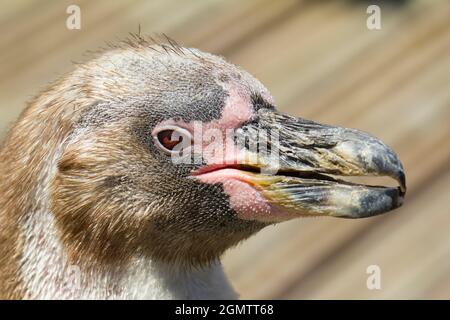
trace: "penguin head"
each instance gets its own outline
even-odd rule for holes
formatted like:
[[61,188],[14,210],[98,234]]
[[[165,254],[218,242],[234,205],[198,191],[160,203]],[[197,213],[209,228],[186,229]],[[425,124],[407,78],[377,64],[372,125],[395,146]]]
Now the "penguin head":
[[[399,160],[389,148],[377,139],[357,130],[327,126],[278,112],[273,99],[267,89],[249,73],[217,56],[173,44],[159,45],[138,41],[114,49],[79,67],[55,88],[56,92],[63,92],[67,88],[76,88],[76,94],[63,93],[61,117],[66,112],[76,112],[69,134],[60,148],[57,166],[50,188],[50,204],[60,236],[71,258],[78,263],[95,261],[104,264],[126,263],[136,256],[148,256],[155,260],[190,266],[204,265],[217,260],[224,251],[270,224],[301,216],[330,215],[354,218],[378,214],[400,206],[404,191],[404,176]],[[372,173],[391,176],[400,182],[400,188],[373,188],[361,185],[355,186],[327,177],[328,173],[344,175],[363,175]]]

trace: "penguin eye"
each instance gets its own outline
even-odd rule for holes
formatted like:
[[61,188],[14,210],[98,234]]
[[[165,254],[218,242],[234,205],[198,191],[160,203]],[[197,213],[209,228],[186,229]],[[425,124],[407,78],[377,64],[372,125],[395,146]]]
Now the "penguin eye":
[[191,145],[191,134],[186,130],[178,127],[170,126],[171,127],[166,127],[157,132],[154,137],[156,142],[157,147],[158,147],[163,151],[167,153],[171,153],[177,151],[179,151]]
[[165,130],[158,133],[158,139],[162,146],[169,150],[171,150],[178,144],[182,142],[183,138],[182,136],[178,137],[178,140],[175,136],[175,131],[173,130]]

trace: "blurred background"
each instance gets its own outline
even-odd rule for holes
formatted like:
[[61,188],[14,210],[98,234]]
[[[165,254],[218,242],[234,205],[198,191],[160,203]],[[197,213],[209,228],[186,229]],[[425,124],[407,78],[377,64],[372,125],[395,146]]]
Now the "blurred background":
[[[351,298],[371,299],[400,298],[450,299],[450,0],[378,1],[220,0],[164,0],[80,1],[5,0],[0,3],[0,139],[25,106],[27,101],[59,76],[73,69],[73,61],[82,62],[89,58],[88,50],[95,50],[141,29],[141,34],[165,33],[182,44],[225,56],[227,60],[244,68],[264,83],[274,96],[280,110],[321,122],[360,129],[374,134],[393,147],[402,159],[407,176],[408,190],[405,205],[392,214],[356,221],[327,218],[311,218],[288,222],[268,228],[226,254],[223,262],[232,282],[242,298],[308,299]],[[66,29],[67,7],[76,3],[81,9],[81,30]],[[368,4],[378,4],[381,9],[381,30],[367,30]],[[381,290],[369,290],[366,285],[368,265],[378,265],[381,269]]]

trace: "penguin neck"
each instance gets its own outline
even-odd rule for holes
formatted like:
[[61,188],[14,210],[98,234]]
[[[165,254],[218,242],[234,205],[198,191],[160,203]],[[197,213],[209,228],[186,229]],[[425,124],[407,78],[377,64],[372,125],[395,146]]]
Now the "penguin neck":
[[38,299],[231,299],[235,298],[235,293],[229,284],[219,261],[207,267],[197,268],[189,268],[168,264],[153,260],[148,256],[135,256],[124,266],[117,268],[111,265],[105,266],[84,264],[80,266],[71,264],[55,224],[55,219],[49,204],[50,191],[48,185],[54,174],[58,153],[56,151],[48,170],[43,170],[38,180],[37,192],[40,196],[33,211],[25,215],[20,224],[20,232],[23,240],[21,249],[20,274],[21,284],[25,298]]
[[87,266],[81,267],[70,264],[65,254],[63,246],[59,240],[55,227],[52,214],[45,210],[39,210],[27,218],[21,229],[26,236],[23,246],[22,261],[20,269],[23,289],[26,298],[35,299],[215,299],[234,299],[235,295],[227,280],[220,263],[215,263],[207,267],[189,269],[154,261],[148,257],[136,257],[123,268]]

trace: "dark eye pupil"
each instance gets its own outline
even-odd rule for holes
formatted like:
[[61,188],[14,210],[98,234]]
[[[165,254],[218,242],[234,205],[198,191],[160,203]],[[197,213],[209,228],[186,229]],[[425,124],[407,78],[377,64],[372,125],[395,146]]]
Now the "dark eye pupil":
[[164,130],[160,132],[159,132],[157,136],[160,143],[166,148],[170,150],[172,150],[175,146],[181,142],[182,142],[183,138],[181,135],[178,137],[178,141],[174,135],[174,130]]

